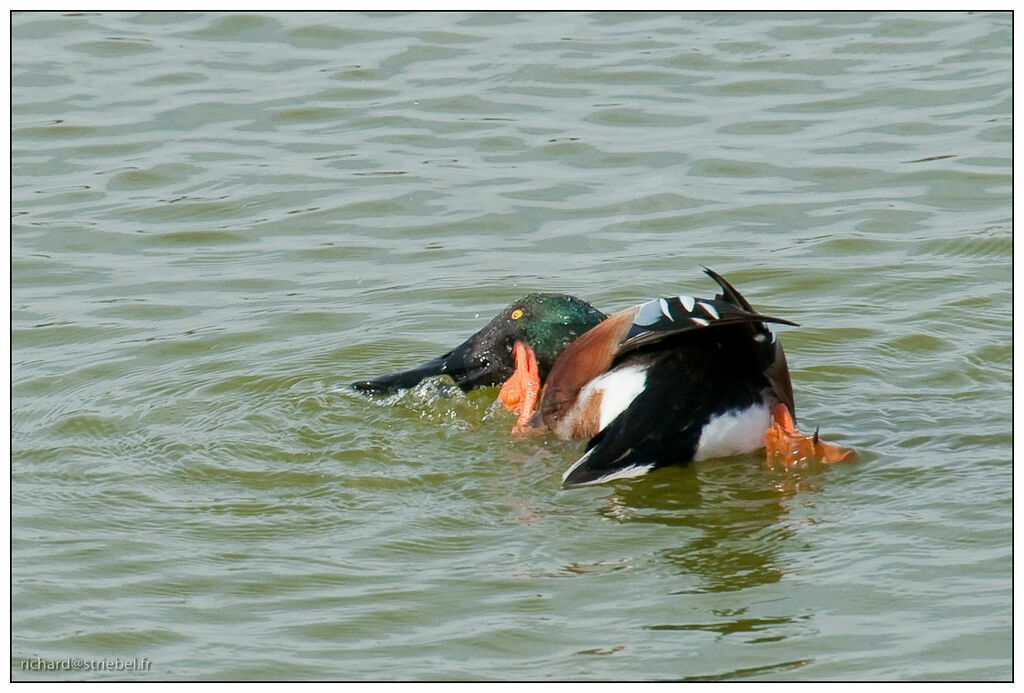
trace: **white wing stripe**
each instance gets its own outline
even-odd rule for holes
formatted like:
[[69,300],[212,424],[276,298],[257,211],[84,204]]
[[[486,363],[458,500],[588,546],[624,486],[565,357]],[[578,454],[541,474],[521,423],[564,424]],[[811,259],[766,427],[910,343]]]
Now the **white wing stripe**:
[[711,318],[716,320],[720,318],[719,314],[715,308],[711,305],[705,302],[700,302],[699,306],[700,305],[703,309]]
[[674,322],[674,319],[669,311],[669,307],[667,301],[663,298],[658,299],[658,300],[661,311],[665,316]]

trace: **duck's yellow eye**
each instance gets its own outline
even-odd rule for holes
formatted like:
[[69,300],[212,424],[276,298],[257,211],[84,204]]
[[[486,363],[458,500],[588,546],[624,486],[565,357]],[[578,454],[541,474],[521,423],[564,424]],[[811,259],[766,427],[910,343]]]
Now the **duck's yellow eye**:
[[522,309],[515,309],[510,316],[512,320],[517,320],[522,317],[524,313]]

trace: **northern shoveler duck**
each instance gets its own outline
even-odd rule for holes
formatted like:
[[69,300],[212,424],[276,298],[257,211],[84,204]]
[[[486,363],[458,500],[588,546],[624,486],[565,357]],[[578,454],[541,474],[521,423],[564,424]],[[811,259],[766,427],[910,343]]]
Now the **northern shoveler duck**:
[[704,269],[723,291],[712,299],[679,296],[655,299],[607,316],[576,297],[554,294],[532,294],[516,301],[459,347],[416,368],[352,385],[367,392],[390,392],[415,385],[426,377],[447,374],[464,390],[501,383],[500,402],[519,416],[513,432],[552,431],[562,439],[588,439],[585,453],[563,474],[563,487],[585,485],[638,476],[663,466],[751,452],[767,446],[769,463],[789,468],[799,460],[814,457],[828,463],[846,459],[853,453],[797,431],[792,387],[784,350],[766,324],[796,325],[791,321],[759,314],[720,274]]

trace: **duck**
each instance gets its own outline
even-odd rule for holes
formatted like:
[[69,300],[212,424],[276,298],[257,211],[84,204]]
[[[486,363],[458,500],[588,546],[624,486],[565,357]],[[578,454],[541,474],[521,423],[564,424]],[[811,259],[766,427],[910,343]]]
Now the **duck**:
[[722,276],[704,267],[721,291],[711,299],[684,295],[651,299],[608,316],[580,298],[564,294],[534,293],[515,301],[457,348],[412,369],[353,383],[354,390],[371,393],[391,393],[437,375],[449,375],[462,390],[499,385],[498,402],[518,416],[513,434],[552,433],[563,440],[587,440],[584,452],[562,475],[562,487],[569,488],[639,477],[666,466],[750,453],[765,447],[768,467],[787,469],[811,457],[827,464],[849,460],[854,453],[798,431],[793,390],[784,349],[768,325],[798,326],[790,320],[761,314]]

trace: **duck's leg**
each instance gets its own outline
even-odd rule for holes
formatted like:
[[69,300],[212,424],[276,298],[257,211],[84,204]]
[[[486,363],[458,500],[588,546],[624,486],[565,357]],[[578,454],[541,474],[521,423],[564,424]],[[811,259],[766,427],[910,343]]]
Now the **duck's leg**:
[[845,449],[821,440],[816,432],[812,435],[801,434],[796,428],[786,406],[780,403],[773,406],[771,422],[765,436],[765,445],[768,465],[772,467],[778,465],[787,470],[802,460],[814,458],[826,464],[850,460],[854,455],[853,450]]

